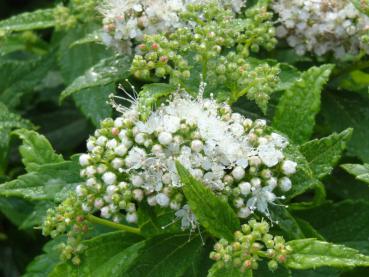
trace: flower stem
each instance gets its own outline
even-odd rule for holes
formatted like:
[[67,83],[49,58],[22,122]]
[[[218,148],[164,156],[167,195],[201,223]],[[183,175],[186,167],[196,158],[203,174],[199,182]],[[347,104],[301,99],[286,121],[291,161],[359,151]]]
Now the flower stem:
[[114,229],[121,230],[129,232],[129,233],[140,234],[140,230],[139,228],[131,227],[126,225],[115,223],[111,221],[100,218],[90,214],[89,213],[86,217],[88,221],[92,222],[91,223],[103,225]]

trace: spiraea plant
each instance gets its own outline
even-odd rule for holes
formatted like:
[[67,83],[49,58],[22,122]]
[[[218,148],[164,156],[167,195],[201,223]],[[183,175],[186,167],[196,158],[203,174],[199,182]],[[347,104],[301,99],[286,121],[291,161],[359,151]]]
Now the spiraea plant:
[[369,169],[367,70],[368,58],[366,53],[367,1],[313,1],[171,0],[137,1],[124,0],[84,1],[70,0],[46,9],[13,16],[0,22],[0,228],[0,275],[9,276],[117,276],[303,276],[365,276],[369,274],[368,237],[369,190],[367,186]]

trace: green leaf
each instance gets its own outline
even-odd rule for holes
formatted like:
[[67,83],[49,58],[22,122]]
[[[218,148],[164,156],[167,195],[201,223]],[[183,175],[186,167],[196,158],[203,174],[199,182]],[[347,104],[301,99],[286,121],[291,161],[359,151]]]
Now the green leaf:
[[66,161],[62,162],[42,165],[37,168],[37,171],[31,172],[20,176],[16,179],[2,184],[0,186],[0,196],[11,197],[18,197],[33,201],[40,200],[53,200],[63,198],[67,191],[74,189],[77,184],[81,182],[81,178],[79,174],[80,167],[76,161]]
[[39,167],[45,164],[52,163],[58,163],[64,161],[62,156],[55,153],[55,152],[48,140],[44,136],[37,133],[37,132],[24,129],[20,129],[13,132],[13,134],[17,135],[24,143],[18,148],[22,156],[22,161],[26,168],[27,172],[37,171]]
[[273,127],[287,134],[291,140],[297,143],[301,143],[307,141],[312,134],[315,123],[315,117],[320,109],[320,102],[321,92],[325,83],[327,83],[334,65],[324,65],[320,67],[312,67],[307,71],[302,73],[301,78],[296,81],[282,96],[278,105],[276,111],[273,121]]
[[333,94],[330,93],[325,95],[323,99],[322,112],[322,118],[325,119],[325,125],[328,132],[339,132],[349,127],[354,129],[352,138],[348,144],[347,151],[349,155],[357,156],[364,162],[369,163],[369,128],[366,126],[369,126],[369,98],[356,94],[350,92],[340,91]]
[[141,234],[146,237],[151,237],[162,234],[167,233],[177,233],[181,231],[180,226],[180,222],[173,222],[173,218],[175,218],[174,211],[171,209],[166,209],[162,208],[152,207],[145,203],[141,203],[138,210],[138,223],[140,230]]
[[145,242],[145,246],[139,254],[137,258],[130,268],[122,275],[133,277],[138,276],[146,277],[183,276],[187,269],[192,263],[202,249],[203,246],[199,235],[197,234],[190,237],[188,233],[187,234],[165,235],[153,238]]
[[204,184],[197,180],[177,161],[176,165],[179,176],[183,185],[183,190],[191,209],[202,226],[210,233],[216,237],[220,238],[224,238],[230,241],[234,239],[234,232],[238,230],[240,226],[239,219],[231,207],[225,202],[218,197],[208,188]]
[[112,116],[113,111],[112,107],[108,103],[109,95],[115,90],[114,85],[109,85],[107,86],[97,87],[85,89],[78,93],[73,95],[73,98],[77,106],[87,118],[91,120],[95,127],[99,127],[100,121],[104,119]]
[[344,169],[349,173],[355,176],[356,179],[364,182],[369,184],[369,164],[362,164],[364,165],[356,164],[344,164],[340,166]]
[[369,243],[368,239],[369,227],[369,203],[363,200],[359,201],[346,200],[338,203],[328,203],[316,208],[304,211],[300,211],[293,213],[298,217],[302,218],[308,222],[325,238],[330,241],[358,249],[366,254],[369,254]]
[[290,268],[295,269],[307,269],[325,266],[335,267],[340,268],[362,266],[369,266],[369,257],[359,253],[359,251],[342,245],[338,245],[313,239],[304,239],[300,240],[295,240],[287,242],[287,245],[293,249],[291,254],[288,255],[285,265]]
[[339,134],[335,133],[327,137],[320,139],[315,139],[306,143],[300,146],[300,150],[305,157],[308,161],[311,168],[315,176],[321,179],[325,176],[331,173],[335,165],[339,160],[349,141],[352,135],[352,129],[347,129]]
[[37,10],[33,12],[27,12],[13,16],[7,19],[0,21],[0,32],[27,31],[25,30],[43,29],[53,27],[55,24],[54,9],[44,9],[40,10]]
[[284,233],[284,237],[287,239],[298,239],[305,238],[305,236],[299,225],[296,220],[290,213],[287,209],[286,207],[276,206],[270,206],[269,209],[271,216],[273,220],[278,222],[277,225]]
[[176,91],[176,86],[168,84],[162,83],[153,83],[155,84],[151,84],[145,85],[142,88],[142,89],[139,94],[138,103],[139,108],[141,117],[145,120],[151,112],[155,106],[159,106],[160,104],[160,100],[164,99]]
[[90,33],[89,33],[82,38],[77,40],[78,41],[73,42],[70,47],[74,47],[74,46],[86,44],[91,43],[102,43],[101,36],[101,30],[95,30]]
[[291,176],[292,186],[291,190],[286,193],[287,198],[290,199],[303,193],[308,190],[313,188],[320,183],[314,176],[312,171],[309,166],[309,164],[305,157],[304,157],[296,146],[290,143],[285,150],[285,155],[287,159],[295,161],[297,164],[297,169],[296,173]]
[[210,270],[209,271],[208,277],[226,277],[224,276],[231,277],[252,277],[253,275],[252,270],[248,270],[244,272],[241,272],[239,269],[232,266],[228,268],[225,267],[219,268],[217,264],[214,264]]
[[79,25],[65,34],[58,43],[58,64],[62,75],[67,85],[69,85],[77,78],[81,76],[89,69],[107,57],[113,57],[112,52],[102,45],[90,44],[77,45],[72,48],[72,44],[96,28],[93,24],[88,25]]
[[32,124],[29,121],[22,118],[18,115],[10,112],[4,104],[0,102],[0,176],[4,173],[7,163],[8,150],[10,141],[10,133],[12,129],[19,128],[31,128]]
[[55,267],[49,276],[52,277],[61,277],[68,276],[72,277],[77,276],[96,276],[107,277],[122,276],[123,269],[123,265],[133,261],[137,256],[138,250],[144,246],[144,242],[139,242],[142,237],[135,235],[122,232],[113,232],[101,235],[90,240],[85,241],[84,244],[87,248],[81,257],[82,262],[79,267],[75,266],[68,262],[62,263]]
[[[0,62],[0,101],[7,105],[8,108],[15,108],[20,102],[22,97],[25,95],[35,91],[35,87],[40,84],[50,70],[55,64],[55,58],[52,51],[50,54],[43,57],[30,59],[31,60],[7,60]],[[13,74],[9,74],[10,71]]]
[[91,68],[87,70],[84,74],[76,79],[61,93],[60,100],[63,101],[67,97],[84,89],[99,87],[106,85],[111,84],[119,80],[123,80],[129,76],[129,70],[130,62],[128,57],[124,57],[117,55],[102,60]]
[[171,276],[182,276],[193,260],[202,247],[201,241],[198,235],[193,235],[190,239],[189,234],[163,235],[144,241],[140,241],[140,237],[126,234],[121,232],[117,232],[99,236],[84,243],[88,248],[81,258],[82,262],[79,268],[66,263],[57,266],[50,276],[52,277],[71,276],[97,276],[106,277],[125,276],[129,277],[142,276],[158,277]]

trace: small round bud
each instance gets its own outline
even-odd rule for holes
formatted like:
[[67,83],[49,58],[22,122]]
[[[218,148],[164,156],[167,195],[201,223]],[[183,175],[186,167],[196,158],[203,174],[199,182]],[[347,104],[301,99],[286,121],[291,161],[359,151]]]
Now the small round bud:
[[173,139],[171,134],[167,132],[163,132],[159,134],[158,139],[159,143],[163,145],[168,145],[172,142],[172,138]]

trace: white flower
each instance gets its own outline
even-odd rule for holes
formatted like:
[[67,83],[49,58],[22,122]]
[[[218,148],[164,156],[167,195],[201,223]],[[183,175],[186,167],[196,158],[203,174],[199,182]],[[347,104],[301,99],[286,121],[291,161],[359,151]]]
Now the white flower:
[[136,223],[137,221],[137,213],[129,213],[126,215],[126,219],[128,223]]
[[291,180],[287,177],[282,177],[279,181],[279,186],[282,191],[288,191],[292,188],[292,184]]
[[282,172],[287,175],[290,175],[295,173],[296,171],[297,163],[289,160],[287,160],[283,162],[282,167]]
[[169,204],[170,199],[169,198],[166,194],[162,193],[160,193],[156,195],[156,201],[159,205],[163,207],[167,207]]
[[[265,120],[252,121],[239,114],[234,114],[229,106],[218,103],[212,99],[203,99],[201,95],[196,100],[184,92],[177,92],[172,99],[159,107],[149,115],[147,121],[140,121],[138,117],[138,108],[137,104],[124,111],[120,118],[124,121],[130,118],[129,124],[121,123],[121,119],[103,121],[103,128],[95,133],[96,137],[90,137],[90,141],[100,140],[101,145],[95,147],[93,151],[98,147],[98,155],[90,154],[90,160],[81,171],[82,176],[87,177],[86,185],[82,185],[78,189],[81,200],[92,199],[102,199],[94,203],[95,208],[101,211],[102,216],[113,218],[121,218],[121,210],[127,214],[126,221],[137,221],[136,207],[142,200],[152,206],[168,207],[176,211],[176,217],[180,218],[182,228],[196,229],[197,222],[185,200],[181,180],[176,168],[176,161],[180,162],[189,172],[217,195],[224,197],[234,196],[230,203],[241,218],[247,217],[252,211],[256,210],[269,216],[268,205],[282,197],[275,194],[274,190],[278,185],[281,191],[288,191],[293,183],[286,177],[294,173],[297,163],[285,159],[283,152],[288,143],[287,139],[278,134],[269,132]],[[130,182],[118,182],[126,179]],[[151,142],[142,144],[143,140]]]
[[307,52],[312,52],[319,56],[329,52],[333,52],[337,58],[341,58],[347,54],[357,54],[362,48],[368,52],[369,48],[360,42],[360,37],[364,32],[369,24],[369,17],[357,10],[350,0],[308,0],[304,1],[298,0],[276,0],[272,5],[274,11],[278,14],[281,25],[277,27],[276,32],[279,37],[287,38],[288,44],[296,50],[297,54],[303,55]]
[[88,166],[90,162],[90,155],[86,154],[82,154],[81,156],[80,154],[79,161],[80,165],[86,167],[84,166]]
[[234,12],[240,12],[241,8],[245,5],[246,0],[156,0],[142,0],[138,2],[135,0],[103,0],[98,9],[103,16],[104,31],[101,35],[103,42],[109,46],[112,46],[122,51],[127,50],[132,46],[130,40],[134,39],[140,41],[145,34],[151,35],[154,34],[171,32],[180,27],[184,27],[184,23],[180,20],[180,13],[184,12],[189,4],[205,4],[211,2],[215,2],[222,6],[232,8]]
[[242,195],[243,194],[245,196],[247,196],[250,192],[251,188],[251,184],[248,182],[243,182],[239,184],[239,187]]
[[106,185],[113,185],[116,181],[117,178],[115,174],[111,172],[107,172],[103,174],[102,179]]
[[245,175],[245,171],[241,166],[237,166],[232,172],[233,177],[237,180],[241,180]]
[[161,132],[159,135],[158,140],[160,144],[165,145],[169,145],[172,141],[172,135],[168,132]]
[[181,227],[183,230],[190,229],[194,230],[197,226],[198,224],[195,216],[192,212],[187,204],[185,205],[175,213],[175,216],[180,219],[181,219]]

